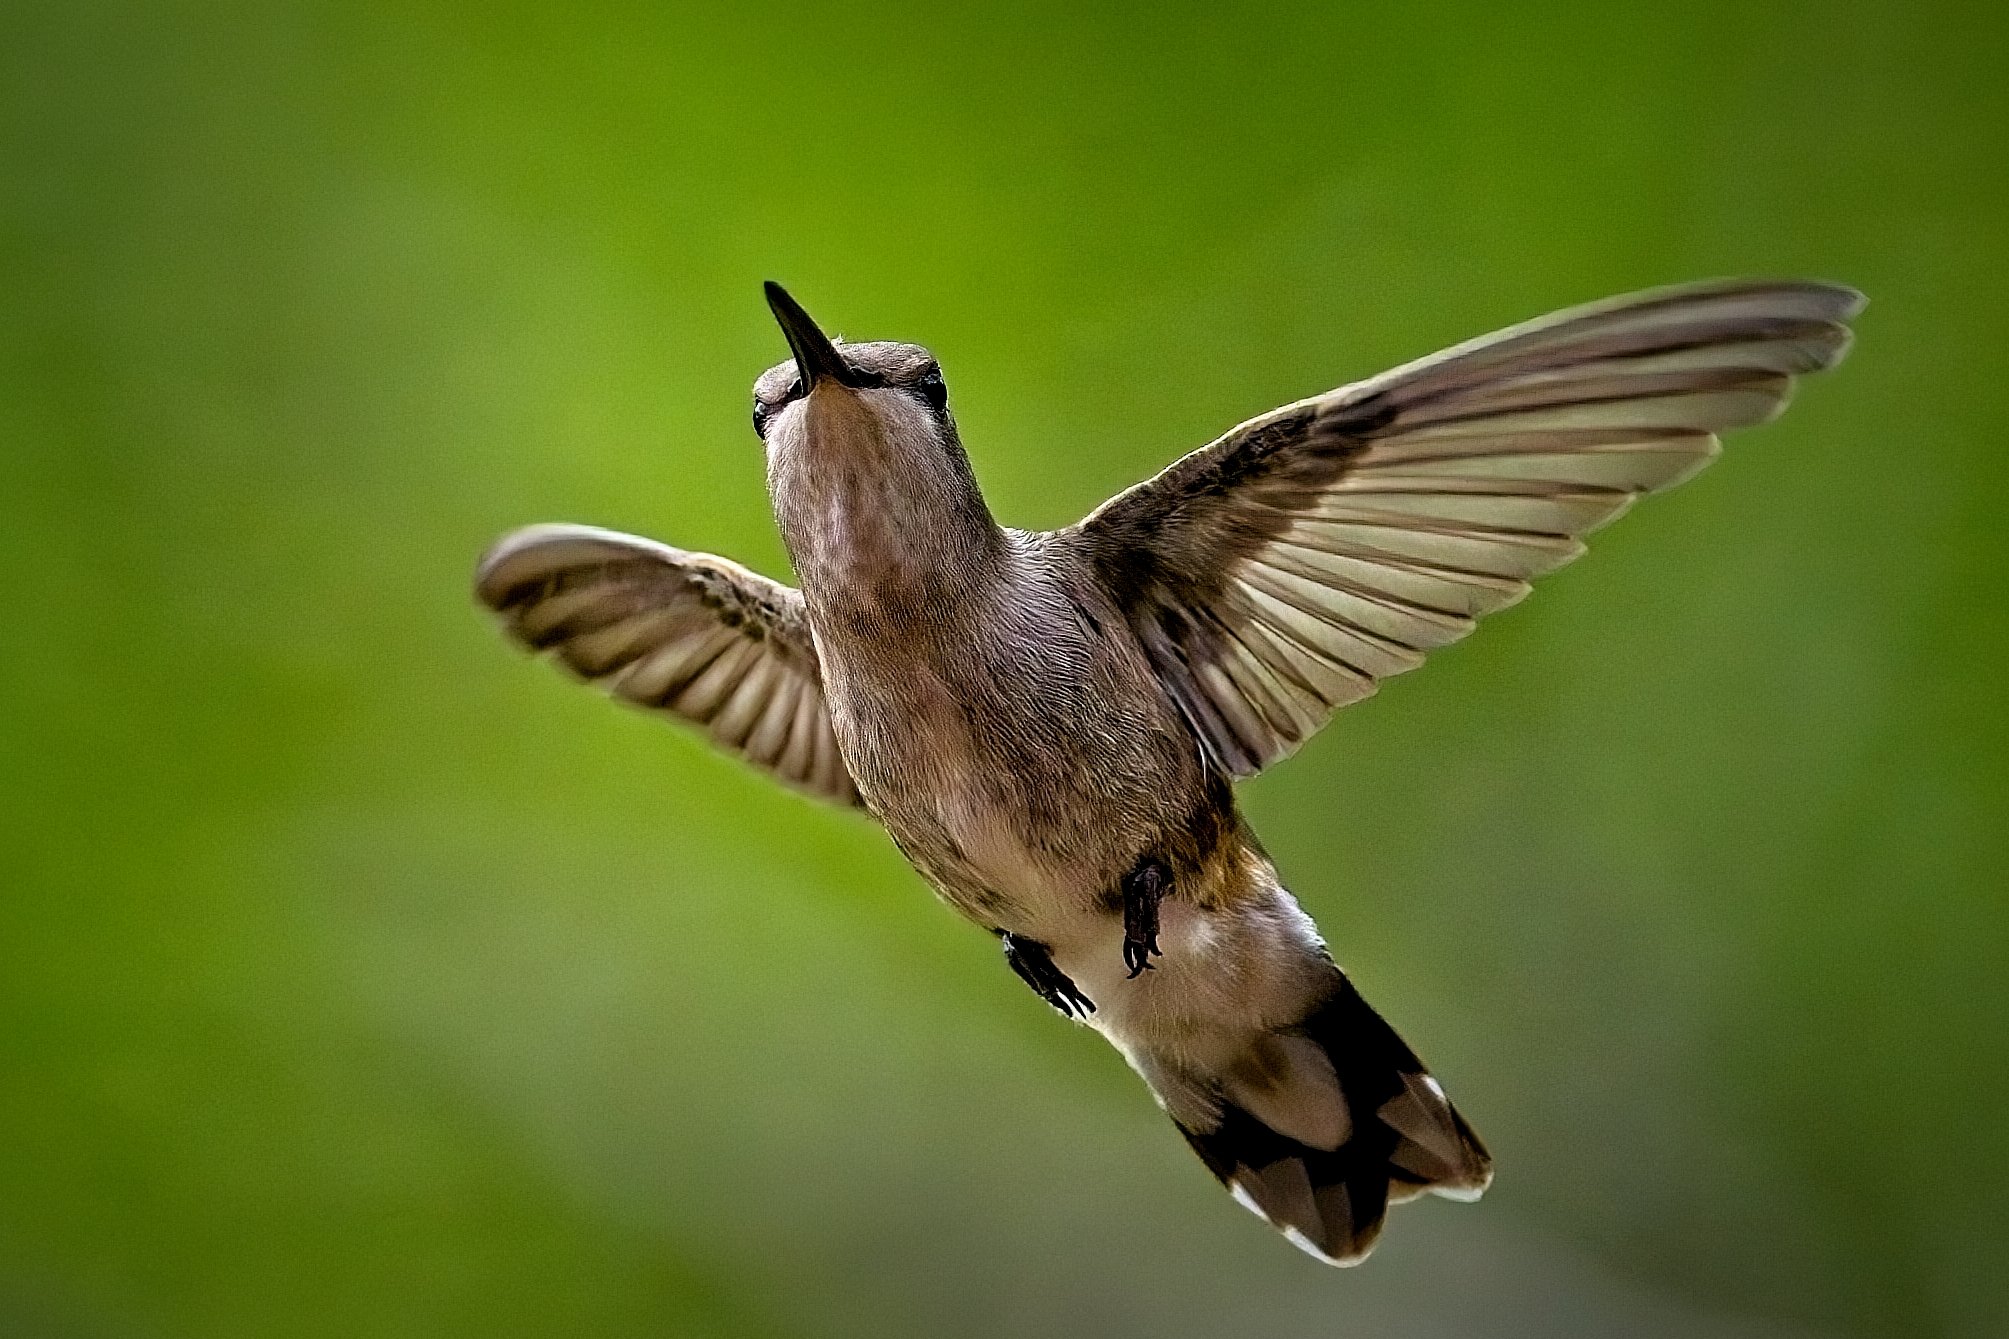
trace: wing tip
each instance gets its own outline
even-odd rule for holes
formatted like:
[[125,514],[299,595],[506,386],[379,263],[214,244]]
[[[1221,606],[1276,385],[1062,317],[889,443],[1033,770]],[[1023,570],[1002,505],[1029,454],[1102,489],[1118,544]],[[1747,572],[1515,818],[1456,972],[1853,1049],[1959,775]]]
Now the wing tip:
[[1772,292],[1796,295],[1821,301],[1832,314],[1828,319],[1846,320],[1860,313],[1870,300],[1860,289],[1836,281],[1800,276],[1723,276],[1714,278],[1656,286],[1586,304],[1592,307],[1607,305],[1617,307]]
[[1861,314],[1869,302],[1868,296],[1861,290],[1849,285],[1827,280],[1805,279],[1793,281],[1810,293],[1823,295],[1833,301],[1835,314],[1833,318],[1839,322],[1846,322]]
[[473,584],[477,598],[494,609],[503,610],[526,585],[546,579],[567,567],[619,552],[675,563],[690,557],[682,551],[645,537],[579,523],[545,522],[520,527],[503,535],[486,550],[476,564]]

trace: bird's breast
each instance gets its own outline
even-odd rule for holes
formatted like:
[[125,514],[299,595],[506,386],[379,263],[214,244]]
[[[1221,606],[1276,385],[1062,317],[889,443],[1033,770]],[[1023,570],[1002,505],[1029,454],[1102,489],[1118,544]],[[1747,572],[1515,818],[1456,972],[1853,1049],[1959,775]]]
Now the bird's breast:
[[1034,924],[1104,909],[1117,879],[1192,808],[1200,776],[1189,737],[1113,666],[1107,649],[1065,627],[1040,637],[988,638],[977,632],[934,645],[869,648],[831,639],[823,667],[838,740],[862,796],[917,867],[954,906],[985,924],[1037,933]]
[[970,703],[939,677],[922,669],[905,675],[896,691],[845,693],[834,715],[839,741],[863,798],[914,862],[958,909],[989,922],[1009,908],[1030,908],[1077,897],[1079,889],[1093,885],[1104,856],[1085,819],[1095,806],[1060,774],[1067,769],[1034,732],[1022,731],[1018,745],[1000,747],[987,730],[971,720]]

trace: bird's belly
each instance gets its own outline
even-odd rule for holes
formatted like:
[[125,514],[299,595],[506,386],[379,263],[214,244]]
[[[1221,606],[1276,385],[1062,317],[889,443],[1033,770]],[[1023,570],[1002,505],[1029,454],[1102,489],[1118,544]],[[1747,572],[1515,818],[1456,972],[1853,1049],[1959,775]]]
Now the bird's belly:
[[1006,757],[937,735],[925,750],[903,750],[890,767],[867,765],[856,772],[861,793],[914,865],[952,906],[986,926],[1040,937],[1056,922],[1087,916],[1107,918],[1116,905],[1120,880],[1177,819],[1184,778],[1148,754],[1123,760],[1125,785],[1113,786],[1105,772],[1058,751],[1032,746]]
[[932,786],[860,787],[904,852],[953,907],[991,927],[1035,934],[1051,923],[1105,910],[1116,878],[1134,857],[1119,834],[1097,829],[1090,820],[1092,801],[1078,796],[1071,803],[1049,792],[1037,810],[1021,802],[1017,786],[996,786],[993,778],[939,768]]
[[1193,742],[1165,699],[1135,677],[1116,673],[1108,646],[1071,644],[1059,631],[1003,640],[974,636],[955,652],[846,654],[841,642],[826,653],[826,687],[839,746],[863,798],[919,870],[953,906],[989,927],[1037,934],[1036,923],[1113,906],[1121,876],[1199,807],[1203,780]]

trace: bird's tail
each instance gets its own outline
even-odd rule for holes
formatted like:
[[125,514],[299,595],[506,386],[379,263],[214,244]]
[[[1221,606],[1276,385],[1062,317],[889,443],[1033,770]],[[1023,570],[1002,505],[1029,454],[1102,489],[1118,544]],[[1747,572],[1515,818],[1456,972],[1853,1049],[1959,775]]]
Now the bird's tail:
[[1476,1199],[1491,1181],[1489,1153],[1412,1051],[1335,968],[1333,990],[1315,1010],[1293,1027],[1255,1035],[1227,1062],[1197,1073],[1192,1063],[1145,1056],[1139,1066],[1191,1146],[1237,1199],[1308,1252],[1334,1265],[1356,1265],[1374,1248],[1388,1207],[1428,1192],[1460,1200]]

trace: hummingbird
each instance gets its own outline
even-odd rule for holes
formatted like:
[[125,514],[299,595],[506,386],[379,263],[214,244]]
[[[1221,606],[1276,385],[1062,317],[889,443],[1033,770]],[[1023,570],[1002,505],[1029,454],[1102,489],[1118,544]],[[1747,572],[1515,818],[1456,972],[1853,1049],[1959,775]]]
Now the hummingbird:
[[871,815],[947,905],[995,936],[1009,969],[1059,1013],[1102,1034],[1139,1074],[1185,1140],[1236,1199],[1320,1261],[1351,1266],[1375,1246],[1389,1206],[1427,1194],[1473,1201],[1491,1182],[1492,1157],[1435,1077],[1353,986],[1238,810],[1232,786],[1297,750],[1338,708],[1364,699],[1585,551],[1582,536],[1711,462],[1721,432],[1774,418],[1798,377],[1838,362],[1864,298],[1848,287],[1812,281],[1721,280],[1624,295],[1523,323],[1253,417],[1062,529],[1026,532],[995,521],[965,453],[938,361],[916,344],[832,340],[778,283],[764,289],[791,355],[754,382],[752,424],[764,447],[771,506],[800,586],[783,585],[724,558],[584,525],[535,525],[504,536],[479,562],[475,590],[517,640],[622,700],[703,727],[714,743],[795,788]]

